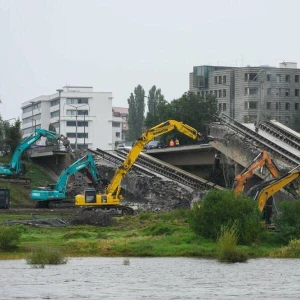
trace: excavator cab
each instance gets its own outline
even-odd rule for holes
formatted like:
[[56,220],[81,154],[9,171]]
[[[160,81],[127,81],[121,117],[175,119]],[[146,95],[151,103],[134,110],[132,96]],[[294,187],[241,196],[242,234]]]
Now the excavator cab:
[[85,203],[96,203],[96,189],[92,188],[88,188],[84,190],[84,197]]

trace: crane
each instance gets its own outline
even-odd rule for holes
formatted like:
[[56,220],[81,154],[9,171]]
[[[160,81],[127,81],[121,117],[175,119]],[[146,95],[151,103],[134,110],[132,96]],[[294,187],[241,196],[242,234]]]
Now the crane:
[[105,194],[97,194],[94,189],[86,189],[83,194],[76,195],[75,200],[75,205],[80,206],[94,208],[99,208],[115,214],[133,214],[133,210],[129,207],[121,205],[120,204],[123,197],[120,193],[121,189],[121,182],[135,162],[138,156],[148,142],[149,142],[154,138],[169,132],[175,129],[189,137],[195,140],[200,139],[201,135],[197,130],[190,126],[181,122],[174,120],[168,120],[153,127],[145,132],[136,140],[121,166],[119,166],[114,175],[114,176],[105,190]]
[[31,190],[30,197],[33,201],[37,201],[36,207],[49,207],[49,204],[54,205],[63,201],[66,197],[66,192],[68,180],[71,175],[85,168],[89,171],[92,177],[94,185],[100,184],[101,180],[98,171],[93,158],[91,154],[87,154],[81,158],[77,160],[68,167],[63,170],[58,179],[56,183],[45,187],[40,187],[39,189]]

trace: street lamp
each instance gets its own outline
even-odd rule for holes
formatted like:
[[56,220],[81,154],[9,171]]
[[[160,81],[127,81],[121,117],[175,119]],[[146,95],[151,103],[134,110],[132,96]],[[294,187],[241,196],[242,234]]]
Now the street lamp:
[[76,109],[76,127],[75,142],[75,150],[77,150],[77,139],[78,125],[77,121],[78,115],[78,108],[88,105],[89,104],[85,104],[78,106],[73,105],[69,104],[65,104],[72,107]]
[[56,90],[59,94],[59,123],[58,132],[60,135],[60,122],[61,108],[61,92],[64,90],[62,89],[58,89]]

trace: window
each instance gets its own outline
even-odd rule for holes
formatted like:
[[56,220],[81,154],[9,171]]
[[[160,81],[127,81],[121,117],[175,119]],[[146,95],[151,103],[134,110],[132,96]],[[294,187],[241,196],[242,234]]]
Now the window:
[[[75,109],[73,110],[67,110],[66,113],[68,116],[76,116],[76,111]],[[80,115],[88,115],[88,110],[77,110],[77,114]]]
[[59,99],[54,100],[50,101],[50,105],[51,107],[55,106],[59,104]]
[[51,118],[56,117],[60,116],[59,115],[59,111],[54,111],[56,112],[51,112],[50,116]]
[[299,89],[295,89],[295,96],[298,97],[299,97]]
[[276,102],[275,110],[276,108],[276,110],[280,110],[280,102]]
[[208,96],[209,92],[207,91],[206,90],[205,95]]
[[270,82],[271,80],[271,74],[267,74],[267,81]]
[[220,113],[222,110],[222,104],[220,102],[218,106],[219,109],[218,109]]
[[119,122],[112,122],[112,127],[121,127],[121,123]]
[[276,74],[276,82],[279,83],[281,82],[281,75],[280,74]]
[[253,109],[257,109],[258,106],[258,102],[254,101],[247,101],[249,102],[245,102],[245,110]]
[[276,96],[279,97],[281,96],[281,88],[276,88]]
[[299,75],[295,75],[295,83],[299,83]]
[[271,87],[270,89],[269,87],[267,90],[267,95],[270,96],[272,91]]
[[200,96],[200,92],[197,92],[197,95]]
[[285,82],[289,83],[290,81],[290,75],[285,75]]
[[290,110],[290,103],[285,103],[285,110]]
[[295,110],[299,110],[299,103],[295,103]]
[[290,117],[289,116],[285,116],[285,123],[287,126],[290,122]]
[[116,137],[120,137],[120,132],[116,132]]
[[202,97],[204,97],[204,91],[202,91],[201,94]]
[[219,76],[219,82],[217,83],[222,84],[222,76]]
[[226,111],[226,103],[223,103],[223,111]]
[[226,90],[224,88],[223,93],[223,97],[226,97]]
[[245,81],[257,81],[258,73],[245,73]]
[[[88,127],[88,121],[77,121],[77,127]],[[76,125],[76,121],[67,121],[66,124],[67,127],[75,127]]]
[[290,96],[290,89],[285,89],[285,96]]
[[223,76],[223,84],[227,83],[226,82],[226,76]]
[[[88,138],[88,133],[77,133],[77,138]],[[68,133],[66,134],[68,138],[76,138],[76,133]]]
[[246,97],[248,95],[257,95],[257,93],[258,89],[256,88],[251,88],[247,87],[249,88],[245,88],[245,93]]
[[88,98],[67,98],[66,103],[69,104],[88,104]]
[[271,108],[271,102],[267,102],[267,109],[270,110]]
[[219,90],[218,94],[219,92],[219,98],[223,97],[222,96],[222,90]]
[[214,92],[215,97],[217,97],[217,95],[218,91],[216,89]]
[[214,77],[215,81],[214,79],[216,85],[218,82],[218,77],[216,76]]

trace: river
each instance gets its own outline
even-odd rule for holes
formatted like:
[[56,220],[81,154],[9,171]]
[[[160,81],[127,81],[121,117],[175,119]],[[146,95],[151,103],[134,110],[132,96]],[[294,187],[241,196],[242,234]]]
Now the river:
[[172,300],[207,299],[300,299],[300,260],[294,259],[253,259],[245,263],[223,264],[213,260],[186,258],[129,258],[129,265],[123,264],[125,258],[71,258],[66,265],[56,265],[47,266],[43,269],[34,268],[27,264],[25,260],[6,260],[0,261],[0,300],[45,299],[125,299],[155,299]]

